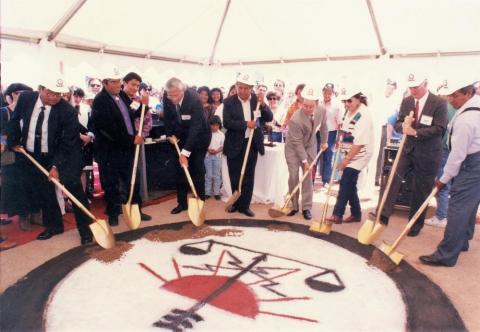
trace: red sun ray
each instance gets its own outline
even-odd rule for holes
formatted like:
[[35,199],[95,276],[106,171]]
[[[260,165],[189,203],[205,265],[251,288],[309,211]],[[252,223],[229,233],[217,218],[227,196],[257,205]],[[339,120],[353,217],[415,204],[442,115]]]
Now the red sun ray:
[[158,274],[145,264],[140,262],[139,265],[151,274],[165,283],[169,282],[168,281],[160,275]]
[[227,250],[223,250],[218,260],[215,270],[213,274],[214,276],[217,275],[219,269],[221,265],[224,255],[226,251]]
[[268,280],[262,279],[261,279],[257,281],[250,283],[246,284],[250,286],[252,285],[255,285],[263,282],[267,282],[275,279],[280,278],[287,275],[300,271],[300,269],[295,269],[290,271],[289,271],[285,273],[278,275],[275,276],[267,279]]
[[288,318],[298,320],[306,321],[314,323],[319,323],[319,321],[317,320],[304,317],[296,316],[289,315],[276,313],[264,311],[259,311],[259,313],[264,314],[281,317],[286,318]]
[[267,299],[257,299],[258,302],[282,302],[286,301],[303,300],[311,300],[311,298],[309,297],[285,297],[285,298]]
[[179,265],[178,264],[174,258],[172,258],[172,260],[176,273],[179,279],[180,278],[182,277],[179,269]]

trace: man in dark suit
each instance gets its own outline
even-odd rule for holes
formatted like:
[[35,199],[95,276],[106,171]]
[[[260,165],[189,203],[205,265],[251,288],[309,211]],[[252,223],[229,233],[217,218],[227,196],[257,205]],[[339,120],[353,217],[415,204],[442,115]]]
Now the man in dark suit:
[[[49,178],[54,178],[62,181],[66,188],[88,208],[88,201],[81,185],[80,179],[81,165],[81,148],[78,119],[74,108],[62,99],[62,94],[69,91],[62,78],[57,77],[53,80],[45,80],[39,88],[39,92],[26,92],[21,94],[12,118],[8,125],[8,146],[16,152],[22,147],[38,161],[43,167],[49,171]],[[17,154],[18,165],[23,171],[23,180],[25,190],[18,194],[31,203],[30,211],[25,211],[21,214],[34,213],[41,209],[43,217],[43,223],[46,228],[36,239],[45,240],[64,231],[62,217],[56,196],[55,186],[27,159],[21,153]],[[74,211],[82,245],[92,243],[92,234],[88,226],[92,222],[78,207],[74,206]]]
[[[211,130],[208,125],[204,113],[202,104],[195,90],[186,89],[181,80],[177,78],[170,78],[166,84],[166,91],[163,99],[165,128],[166,136],[172,144],[177,140],[182,153],[178,159],[176,185],[177,183],[177,199],[178,205],[170,213],[177,214],[187,209],[187,195],[189,186],[185,175],[181,165],[187,166],[200,199],[205,200],[205,167],[204,160],[211,138]],[[171,152],[177,155],[177,152],[174,148]]]
[[[118,216],[121,211],[121,203],[127,201],[131,180],[135,145],[142,144],[144,140],[142,136],[136,133],[134,122],[135,117],[140,116],[141,107],[132,101],[122,89],[122,81],[118,70],[114,69],[111,73],[105,74],[102,82],[103,88],[96,96],[92,105],[92,122],[95,138],[94,145],[95,157],[98,162],[102,186],[105,192],[105,199],[107,204],[106,213],[109,217],[109,225],[118,226]],[[135,181],[132,203],[141,206],[141,199],[139,193],[139,181]],[[142,213],[142,220],[149,220],[151,217]]]
[[241,170],[250,131],[253,130],[253,139],[250,152],[249,153],[240,197],[237,201],[229,210],[230,214],[237,211],[253,218],[254,214],[249,208],[253,192],[255,168],[259,152],[262,156],[265,152],[263,142],[264,138],[259,123],[272,121],[273,115],[269,108],[261,108],[257,113],[257,97],[251,92],[254,82],[254,76],[247,74],[239,73],[237,76],[236,89],[238,94],[224,100],[223,120],[225,129],[227,129],[223,152],[227,157],[227,161],[232,191],[238,190]]
[[[426,78],[410,74],[407,82],[410,92],[410,96],[404,99],[401,104],[398,120],[395,126],[395,130],[408,136],[400,161],[380,218],[382,223],[388,224],[388,219],[392,212],[401,183],[407,172],[411,170],[413,175],[412,199],[410,205],[409,219],[413,216],[431,192],[442,157],[442,138],[448,123],[446,101],[428,91]],[[417,236],[423,227],[426,212],[424,212],[411,229],[407,236]],[[412,110],[414,114],[413,117],[408,116]]]

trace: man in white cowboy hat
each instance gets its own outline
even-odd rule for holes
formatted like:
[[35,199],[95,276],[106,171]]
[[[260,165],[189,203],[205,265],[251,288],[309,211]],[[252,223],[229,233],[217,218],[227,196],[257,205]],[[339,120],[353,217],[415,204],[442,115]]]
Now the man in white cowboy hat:
[[474,79],[460,79],[456,80],[449,80],[441,93],[448,96],[448,101],[457,110],[449,126],[449,144],[450,152],[441,177],[435,184],[440,191],[451,181],[450,197],[448,205],[447,222],[444,237],[433,254],[419,257],[422,263],[437,266],[454,266],[461,252],[469,250],[469,242],[473,237],[475,226],[475,219],[480,200],[480,96],[475,94]]
[[[407,173],[411,171],[413,175],[412,195],[410,204],[409,219],[413,216],[431,192],[442,156],[442,137],[448,123],[446,102],[441,98],[430,92],[427,87],[428,83],[426,76],[415,73],[409,73],[406,83],[411,95],[402,100],[398,120],[394,127],[397,132],[407,135],[403,153],[399,162],[394,179],[384,205],[383,211],[376,211],[381,213],[380,220],[383,224],[387,224],[397,198],[401,183]],[[423,228],[426,210],[424,211],[410,230],[407,236],[417,236]],[[413,111],[413,117],[408,116]]]
[[[136,132],[134,122],[136,117],[140,116],[141,108],[133,110],[132,102],[122,89],[122,76],[116,67],[102,75],[103,88],[94,98],[91,115],[95,138],[94,145],[95,157],[99,167],[101,183],[105,193],[106,207],[106,213],[109,217],[109,225],[118,226],[118,216],[121,211],[121,204],[127,201],[132,172],[135,146],[143,143],[144,138]],[[139,193],[139,181],[135,181],[132,203],[141,206],[141,199]],[[149,216],[142,214],[142,220],[149,220]]]
[[254,76],[248,73],[238,73],[236,80],[236,85],[237,95],[229,97],[224,100],[223,121],[224,126],[227,130],[225,139],[223,152],[227,157],[227,161],[232,191],[234,191],[238,189],[242,164],[246,150],[249,133],[253,130],[253,139],[248,157],[240,198],[237,201],[228,211],[232,213],[237,211],[253,218],[254,214],[249,208],[253,191],[255,166],[257,161],[258,153],[264,155],[263,135],[258,122],[270,122],[273,118],[272,112],[267,108],[262,108],[257,112],[255,111],[257,107],[257,96],[251,91],[255,83]]
[[[286,140],[285,149],[285,155],[289,171],[289,191],[292,191],[299,181],[299,167],[303,172],[307,172],[317,152],[317,145],[316,132],[320,129],[321,145],[321,149],[324,150],[328,147],[327,143],[328,129],[326,122],[326,111],[323,106],[319,106],[318,101],[320,96],[317,90],[310,86],[306,86],[301,93],[303,100],[300,110],[294,113],[289,123],[289,129]],[[313,182],[308,178],[302,185],[302,209],[304,219],[309,220],[313,217],[311,214],[313,190]],[[299,210],[299,194],[297,193],[292,199],[292,210],[287,216],[294,216]]]
[[[45,168],[49,171],[49,177],[61,180],[69,191],[88,207],[88,201],[82,188],[80,180],[81,164],[81,147],[78,118],[74,108],[62,98],[62,94],[70,92],[61,75],[53,76],[46,77],[41,83],[38,92],[25,92],[20,96],[13,116],[8,126],[8,146],[18,153],[21,146],[30,154]],[[62,217],[56,196],[55,187],[28,159],[21,154],[17,154],[18,166],[23,169],[22,180],[25,191],[19,192],[19,199],[25,200],[25,213],[37,213],[41,209],[45,230],[36,239],[45,240],[64,231]],[[92,243],[92,234],[88,226],[91,221],[76,207],[73,207],[82,244]],[[19,124],[23,121],[23,127]]]

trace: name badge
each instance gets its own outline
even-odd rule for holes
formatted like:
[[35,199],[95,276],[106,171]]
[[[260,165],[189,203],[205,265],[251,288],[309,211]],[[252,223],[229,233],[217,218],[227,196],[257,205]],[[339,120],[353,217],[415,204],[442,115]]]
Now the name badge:
[[429,126],[432,124],[433,118],[432,116],[422,115],[420,121],[421,124]]
[[140,103],[139,102],[134,100],[130,105],[130,108],[135,110],[139,108],[140,107]]
[[191,115],[181,115],[181,119],[184,120],[191,120]]
[[261,117],[261,112],[259,111],[255,111],[253,112],[254,114],[254,118],[255,120],[260,117]]

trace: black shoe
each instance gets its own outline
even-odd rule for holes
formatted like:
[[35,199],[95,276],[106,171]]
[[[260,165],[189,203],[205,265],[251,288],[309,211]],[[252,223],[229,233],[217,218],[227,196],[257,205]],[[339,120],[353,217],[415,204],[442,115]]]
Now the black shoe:
[[419,235],[421,229],[411,229],[407,234],[407,236],[411,237],[415,237]]
[[389,217],[388,217],[381,215],[380,218],[380,223],[386,226],[388,226],[389,221]]
[[221,196],[219,195],[214,195],[215,200],[218,200],[216,201],[221,200]]
[[312,218],[312,216],[310,210],[306,209],[308,210],[303,210],[303,215],[304,219],[309,220],[313,219]]
[[436,266],[450,266],[440,261],[442,260],[435,256],[435,254],[430,254],[432,255],[428,255],[420,256],[419,258],[422,263],[427,265]]
[[10,219],[0,219],[0,225],[7,225],[12,223],[12,220]]
[[149,221],[153,218],[151,216],[142,212],[140,212],[141,214],[141,221]]
[[229,207],[227,211],[229,213],[233,213],[237,211],[237,207],[233,205],[232,207],[231,205],[230,209]]
[[178,206],[176,207],[175,208],[171,210],[171,214],[177,214],[182,212],[183,211],[187,210],[187,208],[180,205],[176,205]]
[[118,220],[118,216],[109,216],[108,222],[110,226],[118,226],[119,222]]
[[93,243],[93,239],[90,237],[84,237],[86,238],[81,238],[81,245],[86,245],[91,244]]
[[292,210],[286,215],[289,216],[294,216],[297,212],[298,214],[298,210]]
[[45,240],[49,239],[54,236],[60,234],[61,234],[65,231],[63,230],[55,230],[51,231],[47,230],[45,231],[44,231],[37,236],[37,240]]
[[208,195],[205,195],[205,200],[211,199],[209,198],[212,196]]
[[249,217],[254,217],[255,215],[253,211],[248,208],[240,210],[237,211]]

